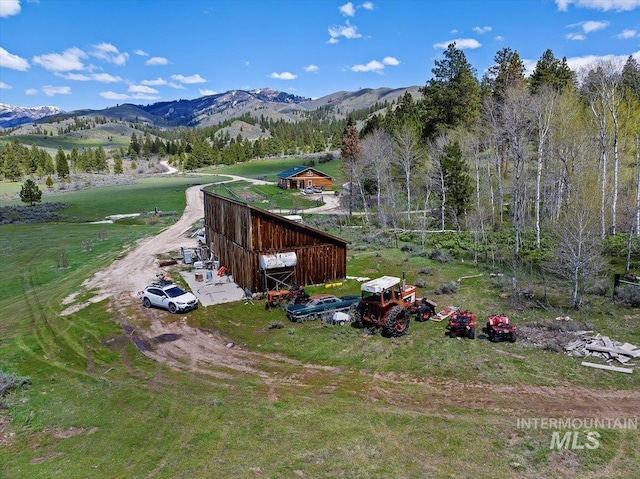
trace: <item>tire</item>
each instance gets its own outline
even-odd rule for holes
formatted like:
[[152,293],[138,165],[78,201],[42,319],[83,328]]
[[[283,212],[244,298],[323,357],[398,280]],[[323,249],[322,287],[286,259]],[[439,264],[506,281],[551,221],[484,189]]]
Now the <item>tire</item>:
[[475,339],[475,329],[473,326],[469,331],[469,338],[471,339]]
[[354,314],[354,321],[353,323],[355,328],[363,328],[364,326],[364,322],[363,311],[359,308],[357,308]]
[[457,336],[455,332],[456,331],[451,330],[450,332],[449,330],[449,337],[452,338],[456,338]]
[[510,332],[510,337],[509,341],[515,343],[517,340],[517,334],[516,332],[512,332],[511,334]]
[[170,303],[168,306],[168,309],[170,313],[175,314],[177,313],[178,309],[174,303]]
[[387,319],[384,326],[385,333],[393,337],[397,337],[405,335],[409,328],[410,318],[405,308],[401,306],[397,305],[392,307],[387,316]]
[[433,314],[432,309],[427,306],[421,306],[418,310],[416,320],[418,322],[424,322],[429,321]]
[[269,311],[270,310],[272,309],[272,306],[270,302],[268,300],[265,305],[265,310]]
[[151,308],[151,303],[149,299],[150,298],[145,297],[143,300],[143,303],[142,303],[145,308]]
[[338,324],[341,326],[344,326],[346,324],[344,320],[340,320]]

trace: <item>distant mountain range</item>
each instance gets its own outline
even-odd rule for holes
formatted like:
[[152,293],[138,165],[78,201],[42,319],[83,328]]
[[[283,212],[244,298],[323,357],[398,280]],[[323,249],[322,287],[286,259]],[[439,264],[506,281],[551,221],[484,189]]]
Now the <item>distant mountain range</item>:
[[312,99],[273,90],[268,88],[253,90],[235,90],[190,100],[180,100],[143,105],[123,104],[101,110],[78,110],[66,112],[57,107],[49,106],[30,108],[0,104],[0,128],[10,128],[51,117],[64,118],[85,116],[100,117],[137,123],[146,123],[160,127],[200,127],[216,125],[225,120],[236,118],[247,114],[253,117],[297,122],[306,118],[312,113],[321,109],[327,116],[335,118],[344,118],[353,111],[370,108],[377,103],[391,102],[409,91],[416,100],[420,95],[418,86],[397,89],[385,88],[371,89],[367,88],[352,92],[344,91],[338,92],[316,99]]
[[64,110],[54,106],[24,107],[7,105],[7,104],[0,103],[0,127],[5,128],[10,128],[34,121],[49,116],[64,113]]

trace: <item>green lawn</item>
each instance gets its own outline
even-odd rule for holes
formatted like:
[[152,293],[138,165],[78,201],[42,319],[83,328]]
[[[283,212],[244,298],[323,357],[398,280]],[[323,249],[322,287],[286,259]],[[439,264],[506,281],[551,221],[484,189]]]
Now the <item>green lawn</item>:
[[[258,178],[273,182],[277,182],[277,175],[282,172],[292,167],[300,165],[304,166],[310,160],[305,160],[298,158],[278,158],[274,159],[260,159],[234,165],[198,170],[205,173],[230,174],[256,179]],[[324,163],[319,163],[316,158],[314,168],[333,177],[334,179],[334,186],[341,184],[344,180],[344,175],[341,170],[341,160],[334,160]]]

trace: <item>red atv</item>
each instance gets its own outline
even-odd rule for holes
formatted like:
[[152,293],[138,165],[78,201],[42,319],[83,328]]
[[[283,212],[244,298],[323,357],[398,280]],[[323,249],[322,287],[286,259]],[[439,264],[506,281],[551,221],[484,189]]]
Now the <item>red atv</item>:
[[463,310],[458,310],[450,316],[449,323],[446,328],[450,337],[452,338],[457,337],[467,337],[470,339],[475,339],[476,318],[473,312]]
[[504,315],[493,315],[488,318],[487,324],[483,331],[488,337],[490,341],[497,342],[507,340],[511,342],[516,342],[517,338],[516,327],[510,324],[510,320],[508,316]]

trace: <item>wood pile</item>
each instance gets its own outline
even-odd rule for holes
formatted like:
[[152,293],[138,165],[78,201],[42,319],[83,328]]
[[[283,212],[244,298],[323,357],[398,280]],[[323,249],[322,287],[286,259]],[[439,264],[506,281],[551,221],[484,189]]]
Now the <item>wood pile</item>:
[[600,358],[611,364],[615,359],[618,363],[626,364],[636,358],[640,358],[640,347],[634,345],[629,343],[623,343],[613,340],[608,337],[597,334],[596,336],[580,338],[566,345],[565,349],[568,355],[574,357],[585,357]]

